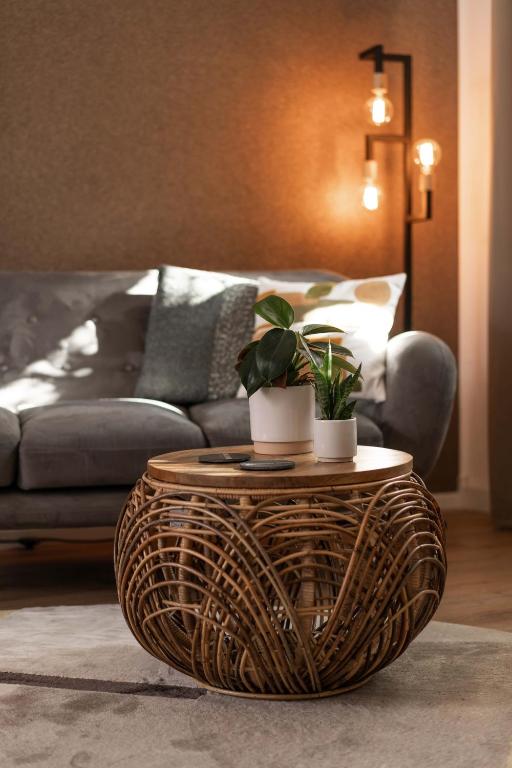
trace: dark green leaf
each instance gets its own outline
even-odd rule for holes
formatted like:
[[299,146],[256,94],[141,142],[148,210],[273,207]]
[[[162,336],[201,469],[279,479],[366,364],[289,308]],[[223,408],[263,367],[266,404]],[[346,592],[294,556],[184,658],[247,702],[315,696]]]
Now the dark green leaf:
[[240,379],[247,392],[249,397],[265,384],[265,381],[258,369],[256,361],[256,351],[258,342],[255,342],[237,366]]
[[241,366],[242,362],[247,355],[259,342],[259,340],[255,340],[250,342],[244,347],[242,349],[239,353],[237,362],[235,366],[236,370],[239,371]]
[[340,414],[336,418],[343,420],[349,419],[353,417],[354,410],[356,405],[356,401],[352,401],[344,406]]
[[292,331],[279,328],[273,328],[264,335],[255,349],[255,358],[258,370],[266,383],[270,384],[273,380],[278,378],[288,367],[292,362],[296,351],[297,341],[295,333]]
[[296,337],[299,348],[299,353],[306,362],[313,366],[316,364],[321,364],[321,360],[318,360],[318,356],[316,357],[313,355],[311,346],[308,342],[306,338],[300,333],[296,333]]
[[358,382],[361,375],[361,363],[353,375],[349,376],[345,379],[345,387],[344,394],[346,399],[351,394],[355,387]]
[[330,406],[329,387],[329,383],[320,370],[316,369],[314,372],[314,379],[316,396],[321,410],[322,418],[326,419],[330,419]]
[[348,373],[356,373],[358,369],[342,357],[335,357],[333,364],[337,368],[343,368],[344,371],[348,371]]
[[261,388],[265,385],[265,381],[261,376],[256,366],[251,369],[248,379],[247,387],[246,388],[247,392],[247,396],[250,397],[254,394]]
[[253,307],[253,311],[265,320],[275,326],[286,329],[290,328],[294,320],[294,313],[293,309],[289,303],[281,297],[274,295],[270,295],[258,302]]
[[235,367],[238,372],[241,381],[243,385],[247,388],[247,377],[250,369],[254,361],[255,355],[255,349],[253,348],[248,351],[242,350],[239,357],[238,361]]
[[[337,356],[341,355],[347,357],[353,357],[351,350],[347,348],[337,344],[331,341],[331,346],[332,352]],[[324,353],[327,349],[328,341],[320,341],[314,340],[309,342],[308,342],[310,349]]]
[[313,324],[306,324],[302,329],[302,335],[306,336],[314,334],[327,333],[345,333],[340,329],[331,325]]
[[333,368],[338,369],[340,368],[350,373],[350,374],[354,374],[357,372],[357,368],[342,357],[335,356],[333,359]]

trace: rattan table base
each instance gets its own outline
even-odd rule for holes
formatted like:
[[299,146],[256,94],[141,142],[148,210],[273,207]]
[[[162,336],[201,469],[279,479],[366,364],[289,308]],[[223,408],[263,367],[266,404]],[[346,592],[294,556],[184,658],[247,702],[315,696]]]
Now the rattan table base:
[[444,589],[446,569],[443,522],[436,501],[415,474],[407,473],[384,481],[288,489],[200,487],[169,483],[145,475],[134,488],[121,515],[116,533],[115,562],[119,599],[128,625],[145,650],[212,690],[239,696],[285,699],[314,698],[333,695],[356,688],[398,657],[432,618]]

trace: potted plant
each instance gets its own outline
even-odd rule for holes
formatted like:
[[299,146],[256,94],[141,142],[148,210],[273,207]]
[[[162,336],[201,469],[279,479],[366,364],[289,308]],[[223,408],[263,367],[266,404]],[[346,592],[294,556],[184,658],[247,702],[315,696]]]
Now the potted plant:
[[[255,304],[253,311],[273,326],[258,340],[252,341],[241,350],[236,367],[249,398],[251,433],[255,452],[267,454],[294,454],[311,452],[313,445],[313,427],[315,410],[312,366],[327,350],[327,342],[315,340],[310,337],[324,333],[343,333],[340,329],[332,326],[315,324],[305,325],[299,332],[291,329],[295,319],[293,307],[285,300],[277,295],[270,295]],[[355,368],[344,358],[351,352],[338,344],[331,344],[331,358],[335,357],[339,366],[350,372],[355,372]]]
[[329,343],[320,366],[314,360],[311,364],[314,380],[314,385],[317,401],[320,407],[321,417],[316,419],[314,423],[314,451],[319,462],[345,462],[352,461],[357,452],[357,433],[356,420],[353,415],[356,402],[347,400],[361,379],[361,366],[348,375],[344,374],[334,357]]

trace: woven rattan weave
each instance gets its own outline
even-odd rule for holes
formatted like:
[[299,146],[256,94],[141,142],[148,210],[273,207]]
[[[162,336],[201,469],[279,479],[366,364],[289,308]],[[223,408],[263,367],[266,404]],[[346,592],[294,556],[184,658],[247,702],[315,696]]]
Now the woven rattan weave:
[[[445,581],[444,525],[436,501],[411,470],[390,477],[391,468],[365,482],[358,482],[358,466],[327,465],[330,483],[322,485],[322,474],[315,465],[314,485],[303,464],[304,487],[285,488],[285,473],[278,473],[274,487],[258,487],[258,478],[230,467],[230,477],[241,475],[239,488],[231,487],[207,486],[207,474],[197,486],[177,484],[145,475],[135,486],[120,517],[116,536],[115,561],[119,600],[133,634],[147,651],[210,688],[235,695],[280,699],[328,696],[357,687],[399,656],[432,617],[440,601]],[[198,472],[193,451],[155,459],[161,469],[163,460],[182,456]],[[336,466],[340,469],[338,485],[331,483]],[[402,471],[405,453],[396,464]]]

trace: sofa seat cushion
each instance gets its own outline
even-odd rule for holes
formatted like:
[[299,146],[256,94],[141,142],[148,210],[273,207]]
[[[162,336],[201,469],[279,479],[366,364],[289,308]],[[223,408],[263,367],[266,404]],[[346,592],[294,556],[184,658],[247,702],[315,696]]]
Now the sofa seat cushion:
[[207,402],[191,406],[189,412],[191,420],[200,426],[210,446],[214,447],[218,446],[239,445],[251,443],[250,433],[249,410],[248,400],[244,398],[231,399]]
[[[211,446],[243,445],[251,442],[250,433],[249,407],[248,400],[243,398],[203,403],[189,408],[190,418],[200,426]],[[358,444],[383,447],[383,436],[381,430],[374,421],[367,416],[356,412],[358,435]]]
[[159,274],[159,286],[152,306],[145,344],[144,361],[135,394],[141,397],[155,398],[166,402],[186,404],[234,397],[240,384],[235,367],[238,353],[251,339],[254,327],[254,314],[252,310],[257,295],[258,285],[256,281],[227,274],[181,267],[161,266]]
[[170,451],[204,447],[205,440],[200,428],[189,420],[185,411],[174,406],[154,401],[131,399],[102,399],[87,401],[74,401],[27,409],[20,412],[21,438],[19,461],[18,484],[24,490],[49,488],[70,487],[132,485],[145,470],[147,460],[152,456]]
[[99,527],[108,527],[115,526],[124,502],[131,488],[124,486],[103,486],[98,488],[54,489],[43,489],[26,492],[13,487],[0,491],[0,531],[17,530],[19,538],[23,538],[21,532],[25,530],[27,538],[45,538],[36,532],[46,529],[53,529],[52,535],[58,535],[55,529]]
[[20,439],[20,428],[18,416],[10,410],[0,407],[0,487],[4,487],[9,486],[15,482],[16,476],[16,469],[18,454],[18,450]]

